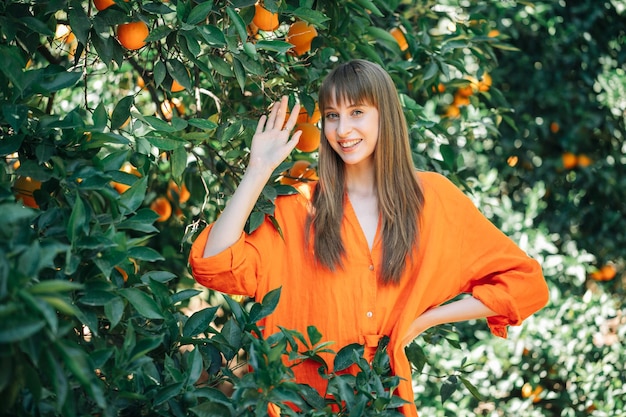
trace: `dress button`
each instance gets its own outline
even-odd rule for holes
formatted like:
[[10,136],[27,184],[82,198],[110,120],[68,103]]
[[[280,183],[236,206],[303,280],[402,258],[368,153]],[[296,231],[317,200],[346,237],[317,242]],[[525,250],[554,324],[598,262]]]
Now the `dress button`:
[[369,265],[369,270],[372,271],[374,270],[374,266],[373,265]]
[[366,313],[366,315],[368,318],[372,318],[373,316],[373,312],[369,311]]

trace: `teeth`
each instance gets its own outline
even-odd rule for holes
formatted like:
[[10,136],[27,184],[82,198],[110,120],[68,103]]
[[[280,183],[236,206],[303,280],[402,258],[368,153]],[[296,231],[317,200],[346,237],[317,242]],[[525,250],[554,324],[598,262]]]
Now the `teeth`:
[[341,142],[338,144],[343,148],[347,148],[351,147],[355,145],[361,141],[360,139],[355,139],[357,140],[353,140]]

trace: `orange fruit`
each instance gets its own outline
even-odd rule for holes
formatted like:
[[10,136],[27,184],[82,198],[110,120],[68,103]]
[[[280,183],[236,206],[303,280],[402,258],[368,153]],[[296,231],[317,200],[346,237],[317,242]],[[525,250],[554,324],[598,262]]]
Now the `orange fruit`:
[[397,27],[390,29],[390,33],[394,38],[398,44],[400,48],[401,52],[407,50],[409,46],[405,36],[401,29]]
[[186,108],[181,100],[177,98],[173,98],[170,100],[166,100],[162,102],[160,108],[164,119],[170,122],[174,114],[173,112],[175,108],[179,116],[185,113]]
[[584,154],[582,154],[577,157],[577,163],[579,167],[586,167],[590,166],[593,162],[591,158]]
[[170,90],[172,93],[179,92],[185,90],[185,86],[184,88],[179,82],[174,79],[171,85]]
[[[313,113],[310,116],[307,111],[304,107],[301,107],[296,121],[297,124],[303,123],[307,123],[316,124],[320,121],[321,117],[321,113],[320,113],[318,104],[316,103]],[[288,110],[285,119],[285,123],[289,119],[290,113]]]
[[105,9],[115,4],[115,1],[113,0],[94,0],[93,2],[96,9],[100,11]]
[[296,146],[297,149],[303,152],[311,152],[317,149],[319,146],[321,138],[321,132],[319,128],[315,125],[311,123],[301,123],[296,125],[295,132],[302,131],[298,144]]
[[522,386],[521,393],[521,394],[523,398],[527,398],[531,396],[533,391],[533,389],[530,383],[526,383]]
[[17,179],[13,187],[15,194],[16,200],[21,200],[24,205],[28,207],[35,208],[39,208],[39,207],[33,195],[34,191],[35,191],[41,188],[41,182],[25,176],[21,176],[17,178]]
[[[125,162],[120,169],[120,171],[131,174],[135,175],[137,177],[141,177],[141,175],[137,169],[129,162]],[[121,194],[128,190],[130,187],[130,185],[119,183],[114,181],[110,183],[116,191]]]
[[500,33],[498,30],[494,29],[488,32],[487,36],[493,38],[497,37],[501,34]]
[[560,125],[556,122],[552,122],[550,125],[550,131],[555,134],[559,132],[560,128]]
[[487,73],[483,73],[483,76],[481,80],[477,82],[477,90],[483,92],[488,92],[492,84],[492,77]]
[[454,99],[452,105],[456,106],[457,107],[464,106],[468,106],[470,103],[470,98],[463,93],[459,93],[458,90],[454,97]]
[[140,89],[144,89],[145,87],[145,82],[143,78],[144,77],[138,76],[137,81],[137,85]]
[[255,5],[255,13],[252,22],[258,29],[266,31],[272,31],[276,30],[279,26],[279,21],[278,14],[271,12],[263,7],[258,1]]
[[183,182],[182,187],[178,186],[174,180],[170,180],[168,186],[167,195],[169,199],[173,202],[184,203],[188,201],[190,197],[190,193],[185,184]]
[[616,274],[616,270],[615,266],[608,264],[603,266],[600,270],[600,272],[604,281],[608,281],[613,279],[614,278]]
[[570,152],[564,152],[562,156],[562,163],[564,168],[567,169],[572,169],[576,167],[578,162],[577,163],[578,159],[577,156]]
[[316,172],[314,168],[310,167],[311,163],[305,160],[297,160],[288,172],[283,173],[283,176],[280,181],[281,184],[290,185],[294,185],[305,180],[310,180],[314,181],[319,179]]
[[309,51],[310,52],[312,40],[318,35],[316,28],[304,21],[296,21],[290,26],[286,41],[294,45],[293,52],[297,55],[301,55]]
[[130,50],[134,50],[139,49],[146,45],[145,39],[149,34],[148,26],[143,21],[137,21],[119,25],[117,29],[117,37],[121,45]]
[[445,115],[446,117],[453,118],[458,118],[460,115],[460,110],[458,106],[454,105],[450,105],[447,109]]
[[471,84],[468,84],[468,85],[461,87],[460,86],[457,90],[456,95],[463,97],[471,97],[474,92],[473,88]]
[[75,36],[68,25],[60,24],[58,24],[56,30],[55,35],[55,39],[56,39],[66,44],[70,44],[76,39]]
[[172,213],[172,207],[168,199],[162,196],[155,199],[150,205],[150,209],[157,213],[159,217],[156,222],[163,222],[167,221],[170,217]]

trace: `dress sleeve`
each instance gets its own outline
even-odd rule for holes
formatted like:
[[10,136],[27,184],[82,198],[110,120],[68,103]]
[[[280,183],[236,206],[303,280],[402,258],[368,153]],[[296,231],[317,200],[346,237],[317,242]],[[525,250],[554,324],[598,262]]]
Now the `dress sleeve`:
[[194,279],[199,283],[209,288],[229,294],[254,296],[256,292],[260,265],[258,261],[261,257],[255,245],[249,243],[249,236],[243,233],[237,242],[218,254],[207,258],[203,257],[204,249],[213,224],[203,230],[192,245],[189,257],[189,261]]
[[456,217],[459,221],[458,233],[461,238],[460,254],[461,268],[461,291],[472,295],[498,314],[487,319],[490,330],[496,336],[507,337],[507,326],[520,324],[525,319],[548,303],[548,289],[539,263],[530,257],[481,213],[467,196],[462,193],[457,187],[450,183],[455,188],[451,192],[456,203],[454,207],[459,210]]

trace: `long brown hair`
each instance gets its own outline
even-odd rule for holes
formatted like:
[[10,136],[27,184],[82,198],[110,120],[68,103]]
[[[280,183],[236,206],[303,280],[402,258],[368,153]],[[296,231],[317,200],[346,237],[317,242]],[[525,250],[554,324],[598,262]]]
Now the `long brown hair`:
[[[424,201],[423,193],[416,176],[411,155],[407,126],[396,88],[389,74],[377,64],[362,60],[354,60],[337,66],[323,81],[319,93],[319,105],[322,116],[328,103],[370,104],[379,110],[379,138],[374,152],[375,170],[375,185],[382,222],[381,229],[383,249],[381,271],[378,278],[384,283],[398,283],[413,250],[419,243],[419,221]],[[316,260],[324,266],[332,270],[341,267],[345,249],[341,236],[341,225],[344,208],[345,180],[344,163],[338,154],[329,146],[322,129],[322,136],[318,166],[320,180],[312,198],[312,210],[307,222],[307,236],[313,233],[313,247]]]

